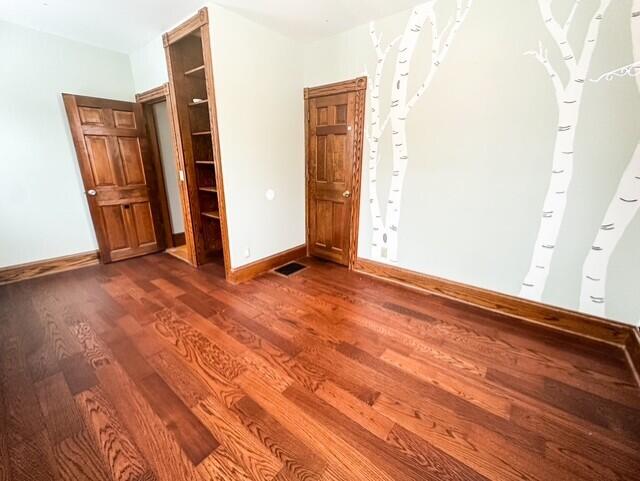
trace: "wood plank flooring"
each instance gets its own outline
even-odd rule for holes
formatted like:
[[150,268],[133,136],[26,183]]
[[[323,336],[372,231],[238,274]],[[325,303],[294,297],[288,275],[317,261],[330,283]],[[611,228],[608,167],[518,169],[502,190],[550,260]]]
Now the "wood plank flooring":
[[361,481],[476,480],[575,481],[640,480],[640,391],[620,349],[555,333],[447,299],[425,295],[355,274],[335,265],[307,258],[310,268],[289,279],[270,274],[238,287],[225,283],[220,265],[196,270],[165,254],[69,272],[0,287],[0,481],[135,481]]

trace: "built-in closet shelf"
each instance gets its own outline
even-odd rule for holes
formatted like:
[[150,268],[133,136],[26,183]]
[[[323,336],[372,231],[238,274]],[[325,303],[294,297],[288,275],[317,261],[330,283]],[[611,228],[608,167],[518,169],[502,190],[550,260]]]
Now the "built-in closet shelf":
[[217,189],[214,187],[199,187],[199,190],[203,192],[216,193],[217,193]]
[[195,161],[196,165],[209,166],[215,166],[215,162],[213,161]]
[[219,220],[220,218],[220,213],[217,211],[211,211],[209,212],[201,212],[201,215],[208,218],[217,219]]
[[211,135],[211,132],[209,131],[203,131],[199,132],[192,132],[192,135],[195,136],[204,136]]
[[188,104],[191,108],[192,107],[203,105],[207,105],[208,103],[208,99],[204,99],[196,102],[192,102]]
[[200,76],[204,78],[205,74],[205,67],[206,66],[202,65],[195,68],[189,70],[184,73],[185,76]]

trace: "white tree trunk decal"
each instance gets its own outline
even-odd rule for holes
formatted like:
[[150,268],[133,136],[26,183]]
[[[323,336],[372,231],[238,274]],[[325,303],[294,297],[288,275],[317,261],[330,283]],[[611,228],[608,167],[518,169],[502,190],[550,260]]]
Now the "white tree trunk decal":
[[580,0],[575,0],[567,21],[562,26],[556,19],[552,11],[552,0],[538,0],[540,10],[545,25],[561,54],[568,73],[567,81],[563,83],[556,69],[549,60],[541,41],[538,51],[525,53],[534,56],[544,67],[549,75],[554,88],[558,109],[558,124],[552,164],[551,177],[542,212],[542,217],[537,237],[534,246],[531,264],[520,289],[520,296],[533,300],[541,300],[550,270],[553,256],[566,208],[568,193],[572,178],[574,165],[574,145],[585,82],[598,39],[603,16],[613,0],[600,0],[599,5],[590,22],[580,57],[578,60],[569,39],[569,34]]
[[[456,15],[443,30],[439,30],[434,8],[439,0],[430,0],[415,7],[410,16],[403,35],[392,41],[387,47],[383,49],[381,35],[377,35],[374,22],[370,23],[370,35],[376,52],[377,62],[370,102],[371,107],[370,128],[367,136],[369,147],[369,198],[373,229],[371,254],[374,259],[390,263],[398,263],[398,237],[404,180],[409,160],[406,129],[406,122],[411,110],[427,90],[446,56],[450,46],[463,23],[474,0],[456,0]],[[432,34],[432,48],[431,67],[427,76],[414,95],[408,99],[408,87],[411,63],[418,40],[428,19]],[[383,220],[377,185],[378,175],[377,169],[380,158],[380,140],[390,122],[392,131],[392,146],[393,156],[391,185],[387,203],[385,219]],[[399,40],[398,52],[392,86],[390,111],[383,121],[381,116],[380,99],[380,84],[386,59],[389,52]]]
[[383,122],[380,117],[380,85],[384,70],[385,61],[390,51],[401,38],[397,37],[383,50],[381,46],[382,40],[382,35],[377,36],[373,21],[370,25],[370,36],[376,52],[377,61],[374,78],[372,83],[370,105],[371,110],[370,119],[370,127],[368,135],[369,157],[369,197],[373,228],[372,239],[372,258],[377,259],[382,259],[382,248],[387,239],[385,228],[382,219],[377,189],[377,167],[380,155],[380,139],[388,124],[390,118],[388,115]]
[[[640,142],[636,148],[630,162],[622,176],[620,183],[609,205],[603,221],[584,263],[580,300],[580,311],[603,317],[606,315],[606,279],[610,259],[625,231],[636,215],[640,206]],[[635,76],[639,92],[640,91],[640,0],[634,0],[632,7],[631,22],[631,29],[633,40],[634,63],[605,74],[595,81],[611,80],[617,77],[630,76]]]

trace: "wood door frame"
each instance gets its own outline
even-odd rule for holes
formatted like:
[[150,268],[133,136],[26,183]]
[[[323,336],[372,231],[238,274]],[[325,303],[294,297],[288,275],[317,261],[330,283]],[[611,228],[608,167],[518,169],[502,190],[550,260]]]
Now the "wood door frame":
[[[176,246],[175,237],[173,233],[166,186],[166,181],[157,132],[157,128],[153,106],[155,104],[166,102],[167,104],[172,145],[175,159],[176,169],[184,171],[184,169],[180,162],[180,158],[177,154],[178,148],[178,144],[176,143],[174,119],[170,95],[169,84],[165,84],[135,95],[136,102],[142,105],[148,130],[149,139],[153,156],[163,221],[165,242],[168,249]],[[181,205],[184,205],[183,192],[184,187],[183,182],[179,182],[178,186],[180,194]]]
[[[215,175],[219,209],[225,276],[225,280],[230,280],[232,276],[227,218],[219,133],[215,87],[210,36],[208,11],[207,7],[203,7],[193,16],[163,35],[163,40],[169,79],[173,77],[171,57],[171,50],[169,46],[195,31],[199,31],[203,47],[203,52],[209,113],[215,168]],[[185,219],[185,232],[191,264],[197,267],[198,263],[195,242],[192,231],[193,222],[189,198],[188,185],[184,182],[183,210]],[[179,163],[185,167],[184,155],[182,149],[182,134],[179,126],[177,98],[175,93],[173,84],[169,82],[170,99],[176,144]],[[184,170],[185,174],[189,177],[188,171]]]
[[352,174],[352,205],[350,218],[348,264],[349,270],[353,270],[357,260],[360,210],[360,203],[363,147],[367,77],[358,77],[350,80],[304,89],[305,113],[305,212],[305,225],[307,249],[307,256],[310,252],[309,212],[310,208],[309,196],[310,186],[309,169],[310,157],[309,126],[310,118],[309,101],[315,98],[348,93],[355,93],[354,132],[354,154]]

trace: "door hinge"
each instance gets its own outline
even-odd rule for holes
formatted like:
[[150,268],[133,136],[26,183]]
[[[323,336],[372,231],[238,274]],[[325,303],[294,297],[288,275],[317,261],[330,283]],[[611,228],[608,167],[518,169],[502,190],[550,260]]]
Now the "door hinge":
[[307,122],[310,122],[310,113],[311,112],[307,111]]

